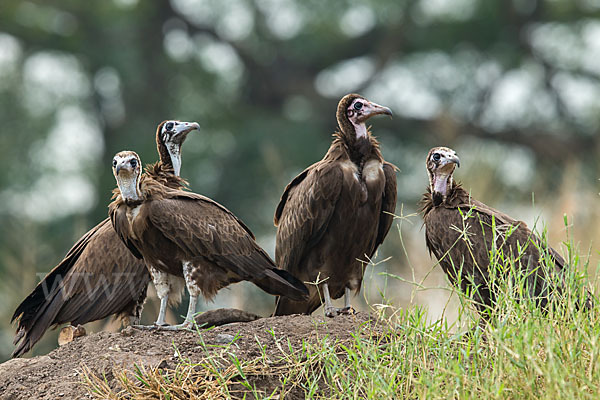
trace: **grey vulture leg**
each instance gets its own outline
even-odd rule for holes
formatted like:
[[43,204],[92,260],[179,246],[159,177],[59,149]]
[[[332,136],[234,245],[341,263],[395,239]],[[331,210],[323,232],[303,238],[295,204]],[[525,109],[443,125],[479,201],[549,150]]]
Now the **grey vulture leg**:
[[179,326],[182,328],[192,328],[195,320],[197,302],[198,298],[198,296],[190,295],[190,300],[189,302],[187,314],[184,323]]
[[165,321],[166,312],[168,303],[168,299],[170,291],[170,287],[169,278],[168,274],[151,267],[150,270],[153,280],[157,294],[160,300],[160,308],[158,316],[155,325],[160,327],[167,325]]
[[345,293],[344,297],[345,301],[344,308],[340,310],[340,314],[353,315],[357,312],[354,309],[351,304],[351,289],[347,287],[345,289]]
[[166,312],[167,308],[170,289],[170,284],[168,274],[162,272],[152,267],[148,267],[151,274],[157,295],[160,300],[160,307],[157,319],[154,325],[147,326],[143,325],[131,325],[134,327],[140,329],[155,329],[158,327],[163,327],[168,325],[165,321]]
[[164,329],[175,330],[190,329],[194,327],[197,303],[198,297],[201,293],[201,289],[197,285],[193,278],[194,265],[189,262],[183,262],[183,273],[187,289],[190,295],[187,314],[183,323],[178,325],[165,327]]
[[351,304],[351,289],[346,287],[344,296],[345,300],[345,305],[342,309],[334,307],[332,304],[332,300],[330,296],[329,289],[327,283],[322,284],[325,302],[325,315],[330,318],[340,315],[352,315],[356,313]]
[[334,317],[338,315],[338,311],[339,311],[337,308],[333,307],[332,302],[329,291],[328,284],[323,282],[322,287],[324,296],[325,304],[324,308],[325,314],[328,317]]
[[193,277],[193,273],[195,266],[190,262],[183,262],[183,273],[187,289],[190,295],[187,314],[185,320],[182,324],[178,326],[181,329],[186,329],[193,328],[195,321],[196,308],[197,304],[198,296],[202,293],[201,290],[196,283]]
[[166,311],[168,300],[168,294],[160,299],[161,300],[159,312],[155,325],[159,326],[163,326],[167,325],[165,321]]

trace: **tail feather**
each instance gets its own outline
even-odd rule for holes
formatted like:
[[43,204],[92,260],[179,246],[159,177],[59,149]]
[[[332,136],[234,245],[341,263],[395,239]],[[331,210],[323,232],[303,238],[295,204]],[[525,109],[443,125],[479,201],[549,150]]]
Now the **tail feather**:
[[19,320],[16,334],[13,343],[17,346],[11,355],[13,357],[18,357],[29,351],[41,338],[44,334],[54,323],[55,318],[63,304],[62,297],[59,292],[54,294],[53,299],[43,304],[41,308],[36,308],[36,314],[32,316],[25,321]]
[[280,316],[296,314],[302,314],[309,315],[317,309],[321,304],[321,300],[317,292],[315,290],[310,297],[306,300],[302,301],[295,301],[289,298],[279,296],[276,301],[276,307],[273,316]]
[[264,277],[258,280],[253,281],[255,284],[268,293],[275,295],[284,296],[297,301],[303,301],[307,300],[309,296],[309,292],[306,286],[298,279],[288,272],[277,268],[273,268],[266,271]]

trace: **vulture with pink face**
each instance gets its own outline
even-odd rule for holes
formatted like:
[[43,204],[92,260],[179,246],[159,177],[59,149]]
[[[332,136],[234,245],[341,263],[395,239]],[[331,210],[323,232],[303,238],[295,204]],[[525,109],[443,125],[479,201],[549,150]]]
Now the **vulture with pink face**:
[[[338,131],[334,133],[332,144],[323,159],[307,168],[290,182],[285,189],[275,213],[274,222],[277,227],[276,246],[276,264],[304,282],[317,283],[308,285],[310,296],[308,300],[302,301],[279,297],[274,315],[285,315],[299,313],[310,314],[320,306],[322,297],[325,303],[325,315],[332,317],[342,313],[351,313],[351,293],[360,291],[365,265],[386,237],[392,223],[396,204],[396,167],[383,159],[378,142],[366,124],[370,117],[381,114],[392,115],[390,108],[376,104],[357,94],[348,94],[340,100],[337,110]],[[345,296],[345,307],[339,310],[332,305],[332,300]]]
[[[521,221],[515,219],[476,200],[459,184],[453,180],[453,174],[460,161],[454,150],[446,147],[437,147],[430,150],[425,161],[430,183],[428,191],[424,194],[421,203],[425,227],[426,243],[430,253],[435,256],[452,284],[460,287],[463,292],[470,294],[480,312],[487,318],[496,301],[499,279],[492,279],[492,273],[505,274],[512,262],[517,268],[518,276],[524,280],[528,296],[535,299],[538,305],[545,309],[552,295],[560,293],[564,286],[564,275],[568,267],[562,256],[554,249],[548,246]],[[588,308],[592,306],[591,297],[588,292],[582,306]],[[494,272],[489,268],[496,266]]]
[[[17,357],[29,351],[50,327],[66,323],[70,323],[75,326],[102,319],[115,314],[122,318],[129,324],[138,324],[151,277],[143,261],[134,257],[117,235],[108,218],[93,228],[74,244],[65,257],[34,289],[17,308],[10,322],[17,321],[17,330],[14,342],[17,346],[12,355]],[[189,132],[199,129],[199,124],[177,121],[164,121],[158,125],[156,133],[156,142],[160,160],[156,163],[147,167],[146,174],[172,188],[183,188],[187,183],[179,177],[181,162],[181,147]],[[162,279],[166,282],[156,287],[161,299],[161,317],[156,323],[164,323],[164,310],[167,304],[168,293],[177,287],[183,288],[183,284],[173,280]],[[179,301],[181,290],[175,290],[176,296],[171,298],[171,303]]]

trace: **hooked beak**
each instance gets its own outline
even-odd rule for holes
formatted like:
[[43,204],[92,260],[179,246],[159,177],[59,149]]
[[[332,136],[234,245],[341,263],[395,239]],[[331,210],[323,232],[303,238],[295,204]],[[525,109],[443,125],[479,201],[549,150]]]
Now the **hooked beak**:
[[133,168],[128,160],[124,159],[126,160],[119,160],[118,163],[115,168],[115,175],[118,176],[121,170],[128,171],[126,172],[130,172],[134,169]]
[[200,130],[200,125],[196,122],[181,122],[177,124],[173,130],[175,134],[175,136],[186,135],[193,130]]
[[460,169],[460,160],[458,156],[455,155],[450,157],[445,160],[444,165],[447,165],[452,163],[456,164]]
[[391,109],[387,107],[371,102],[367,102],[364,107],[362,122],[375,115],[383,114],[391,116],[393,115]]
[[115,173],[118,177],[120,171],[124,169],[127,170],[129,170],[128,166],[129,164],[124,160],[120,160],[115,168]]

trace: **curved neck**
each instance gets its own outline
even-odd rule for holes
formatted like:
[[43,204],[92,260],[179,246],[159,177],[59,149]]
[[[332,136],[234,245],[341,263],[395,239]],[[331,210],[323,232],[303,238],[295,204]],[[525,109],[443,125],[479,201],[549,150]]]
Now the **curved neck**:
[[182,163],[181,156],[181,145],[173,143],[167,143],[157,142],[157,146],[159,155],[160,166],[163,171],[168,172],[172,169],[172,173],[178,177],[180,176],[180,172]]
[[182,164],[181,159],[181,146],[173,143],[169,143],[166,145],[170,158],[171,164],[173,168],[174,174],[179,177],[180,176],[181,164]]

